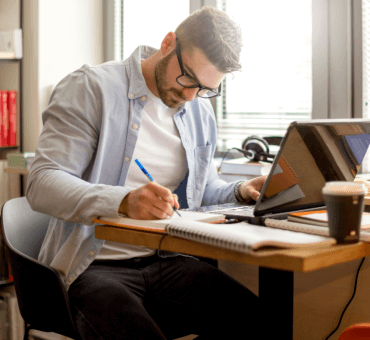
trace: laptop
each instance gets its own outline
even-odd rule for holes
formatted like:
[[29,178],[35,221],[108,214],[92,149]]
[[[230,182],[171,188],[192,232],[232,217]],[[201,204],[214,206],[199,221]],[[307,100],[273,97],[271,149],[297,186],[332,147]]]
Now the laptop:
[[263,225],[264,219],[269,218],[285,219],[290,212],[326,208],[322,192],[326,182],[333,181],[353,181],[359,171],[370,144],[370,120],[362,119],[343,119],[339,120],[314,120],[303,122],[294,122],[290,124],[282,141],[278,152],[274,159],[270,172],[265,182],[258,200],[253,206],[241,203],[231,203],[198,208],[197,211],[214,212],[225,214],[227,219],[243,220],[253,224]]

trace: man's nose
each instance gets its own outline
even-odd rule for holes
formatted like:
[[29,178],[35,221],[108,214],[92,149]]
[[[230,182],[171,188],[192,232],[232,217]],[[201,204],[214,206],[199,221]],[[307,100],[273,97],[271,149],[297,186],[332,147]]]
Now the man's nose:
[[183,93],[187,101],[191,101],[195,99],[197,95],[197,93],[199,89],[197,88],[184,88],[183,91]]

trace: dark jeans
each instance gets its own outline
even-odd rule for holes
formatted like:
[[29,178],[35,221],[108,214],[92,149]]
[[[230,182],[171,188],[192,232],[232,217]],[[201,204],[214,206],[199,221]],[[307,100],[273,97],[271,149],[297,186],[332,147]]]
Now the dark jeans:
[[156,255],[128,260],[104,261],[94,261],[73,283],[68,292],[78,331],[83,339],[105,339],[109,340],[128,339],[172,339],[191,334],[198,334],[200,339],[260,339],[258,323],[260,318],[258,298],[245,287],[213,266],[194,258],[180,256],[176,257],[162,258]]

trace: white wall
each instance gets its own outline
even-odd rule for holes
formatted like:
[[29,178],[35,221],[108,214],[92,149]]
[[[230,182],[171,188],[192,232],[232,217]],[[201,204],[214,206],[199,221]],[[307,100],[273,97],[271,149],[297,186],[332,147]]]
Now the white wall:
[[24,151],[34,152],[42,129],[41,114],[46,107],[51,93],[56,84],[68,74],[86,64],[95,65],[104,62],[103,29],[103,0],[26,0],[24,4],[24,55]]

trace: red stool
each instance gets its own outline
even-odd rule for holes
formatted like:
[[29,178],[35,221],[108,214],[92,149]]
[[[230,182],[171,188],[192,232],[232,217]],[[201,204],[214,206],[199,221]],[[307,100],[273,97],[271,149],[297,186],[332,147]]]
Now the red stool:
[[352,325],[345,329],[338,339],[339,340],[368,339],[370,339],[370,323],[360,323]]

